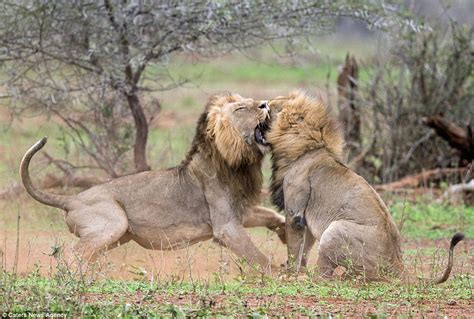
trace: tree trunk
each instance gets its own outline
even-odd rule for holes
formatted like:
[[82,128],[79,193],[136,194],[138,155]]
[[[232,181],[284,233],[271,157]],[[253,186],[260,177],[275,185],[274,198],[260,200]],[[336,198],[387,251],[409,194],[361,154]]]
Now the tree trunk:
[[151,170],[151,167],[147,164],[146,153],[146,147],[148,135],[148,123],[139,99],[135,91],[127,95],[127,100],[134,120],[136,131],[136,135],[134,147],[134,161],[137,172],[141,172]]
[[428,126],[434,129],[437,134],[448,142],[450,146],[458,150],[461,154],[461,159],[465,159],[468,161],[474,160],[474,138],[470,126],[465,130],[453,123],[447,120],[443,117],[439,115],[435,115],[429,117],[423,118],[423,123]]
[[358,73],[358,65],[354,57],[348,53],[346,57],[345,64],[337,79],[338,99],[339,119],[344,125],[344,133],[348,148],[350,153],[350,157],[354,157],[360,147],[361,141],[361,116],[359,108],[356,101]]

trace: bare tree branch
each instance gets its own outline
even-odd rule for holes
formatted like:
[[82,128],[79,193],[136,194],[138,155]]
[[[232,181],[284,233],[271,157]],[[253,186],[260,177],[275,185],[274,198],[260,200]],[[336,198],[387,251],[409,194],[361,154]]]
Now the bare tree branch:
[[150,170],[146,156],[149,118],[156,110],[147,110],[148,104],[143,102],[145,93],[174,87],[181,83],[168,74],[163,77],[155,77],[144,85],[144,78],[152,76],[145,71],[151,64],[164,67],[174,53],[190,53],[205,56],[215,56],[235,50],[244,50],[277,39],[288,39],[331,31],[336,17],[348,16],[365,21],[372,27],[383,28],[406,25],[407,18],[397,14],[397,7],[363,1],[345,0],[334,1],[318,0],[275,1],[245,0],[199,0],[191,1],[169,0],[164,1],[134,0],[26,1],[7,0],[0,2],[0,62],[4,67],[6,79],[3,83],[15,114],[21,114],[25,109],[56,114],[65,122],[70,137],[100,167],[112,177],[130,172],[123,155],[133,148],[134,171]]

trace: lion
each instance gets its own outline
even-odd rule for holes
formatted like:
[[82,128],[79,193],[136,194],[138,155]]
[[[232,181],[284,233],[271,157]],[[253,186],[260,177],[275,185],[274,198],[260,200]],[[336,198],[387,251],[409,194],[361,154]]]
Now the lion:
[[269,108],[266,101],[258,101],[235,94],[223,94],[211,97],[199,118],[192,145],[185,158],[177,167],[156,171],[149,171],[118,178],[93,187],[73,196],[50,194],[35,188],[30,178],[28,167],[31,159],[47,142],[46,138],[41,139],[28,150],[21,161],[20,172],[23,184],[30,195],[43,204],[63,209],[66,224],[71,232],[80,238],[74,250],[84,259],[90,262],[96,260],[98,254],[133,240],[146,249],[166,250],[182,248],[212,238],[252,264],[256,264],[268,269],[273,266],[269,258],[259,251],[243,228],[265,226],[277,233],[281,240],[285,240],[284,217],[272,210],[258,206],[262,183],[261,163],[265,153],[270,150],[265,138],[269,122]]
[[[381,280],[392,274],[408,281],[414,280],[414,276],[405,271],[400,244],[400,233],[381,197],[376,192],[364,179],[342,163],[344,141],[337,122],[330,114],[325,104],[299,91],[294,91],[286,97],[277,97],[269,102],[272,115],[271,129],[267,134],[267,140],[272,150],[272,166],[271,189],[272,202],[286,214],[286,231],[288,250],[288,270],[298,272],[301,267],[306,267],[308,254],[315,241],[319,241],[318,265],[320,273],[323,277],[332,276],[336,268],[345,269],[346,275],[360,275],[367,280]],[[441,283],[448,279],[453,263],[453,250],[457,243],[464,238],[464,234],[458,233],[452,238],[449,250],[449,262],[443,275],[432,282]]]

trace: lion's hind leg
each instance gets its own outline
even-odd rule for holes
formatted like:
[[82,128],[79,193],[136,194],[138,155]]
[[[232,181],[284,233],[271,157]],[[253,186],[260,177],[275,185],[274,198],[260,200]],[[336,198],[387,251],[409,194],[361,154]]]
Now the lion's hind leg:
[[85,261],[90,262],[94,262],[97,258],[100,252],[116,247],[119,242],[125,242],[129,240],[126,235],[128,228],[128,221],[125,212],[119,204],[114,201],[108,201],[96,203],[90,206],[69,211],[66,220],[69,226],[80,239],[74,250]]
[[365,279],[370,280],[377,280],[380,276],[380,268],[383,261],[383,254],[379,249],[385,245],[376,240],[374,242],[374,236],[378,230],[373,226],[361,225],[353,222],[345,221],[334,221],[329,226],[322,234],[319,245],[318,263],[320,274],[324,277],[330,277],[338,266],[344,267],[345,271],[344,275],[361,276]]

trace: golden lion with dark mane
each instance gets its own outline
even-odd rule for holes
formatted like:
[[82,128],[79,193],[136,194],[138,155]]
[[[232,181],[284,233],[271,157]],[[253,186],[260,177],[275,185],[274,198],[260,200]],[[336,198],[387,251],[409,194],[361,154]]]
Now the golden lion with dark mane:
[[[349,274],[362,275],[368,280],[381,280],[389,273],[406,280],[413,280],[413,276],[405,271],[400,244],[400,234],[386,206],[380,197],[366,181],[342,163],[342,157],[344,141],[337,122],[330,114],[325,104],[308,96],[302,92],[296,91],[287,96],[274,98],[270,103],[272,122],[270,132],[266,135],[272,149],[273,170],[271,187],[273,203],[286,213],[286,230],[290,270],[299,270],[299,266],[306,266],[308,253],[315,241],[319,241],[318,265],[320,273],[324,276],[331,276],[338,266],[344,266]],[[449,276],[453,263],[453,250],[455,245],[465,237],[459,232],[451,240],[448,265],[443,275],[432,282],[443,283]]]
[[45,145],[46,137],[39,141],[27,151],[21,163],[20,172],[24,186],[30,195],[41,203],[63,209],[65,213],[65,220],[71,232],[81,238],[76,248],[86,260],[94,260],[100,252],[132,240],[149,249],[171,249],[182,248],[204,240],[213,238],[250,262],[266,267],[271,264],[269,258],[262,254],[251,241],[243,227],[263,226],[275,231],[284,240],[284,217],[271,210],[258,206],[262,183],[261,165],[264,154],[268,148],[264,137],[269,121],[269,111],[267,102],[244,98],[236,94],[212,96],[199,119],[191,149],[182,163],[177,167],[159,171],[150,171],[118,178],[91,188],[75,196],[68,196],[49,194],[33,187],[28,171],[28,166],[33,155]]

